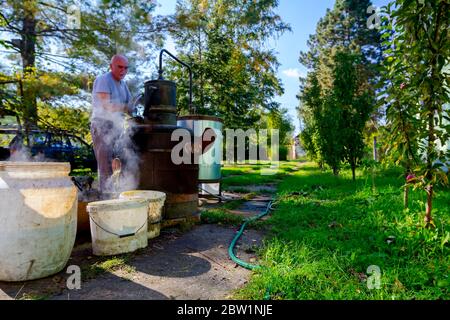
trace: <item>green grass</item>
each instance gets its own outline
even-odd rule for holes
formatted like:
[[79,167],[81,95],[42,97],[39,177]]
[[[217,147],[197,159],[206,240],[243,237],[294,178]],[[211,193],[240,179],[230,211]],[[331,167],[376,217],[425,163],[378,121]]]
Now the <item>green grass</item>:
[[228,186],[229,191],[231,191],[235,193],[241,193],[243,194],[250,193],[253,192],[249,189],[244,187],[236,187],[230,188],[230,186]]
[[234,165],[232,166],[228,165],[224,165],[222,168],[221,173],[222,171],[222,177],[225,178],[231,176],[244,174],[249,173],[254,173],[258,171],[259,171],[259,166],[245,165]]
[[89,263],[82,266],[82,276],[84,280],[92,279],[100,275],[106,273],[110,273],[119,270],[123,271],[126,273],[131,274],[135,273],[135,268],[129,264],[133,256],[132,254],[123,254],[125,255],[109,257],[101,258],[93,263]]
[[260,185],[272,183],[278,183],[288,174],[295,172],[296,168],[300,163],[296,161],[291,161],[289,162],[281,162],[279,167],[271,169],[269,165],[244,165],[224,166],[222,170],[222,188],[226,190],[231,187],[242,187],[252,185]]
[[92,170],[88,168],[84,169],[75,169],[71,171],[70,176],[91,176],[95,178],[93,179],[97,179],[98,177],[98,176],[97,172],[92,172]]
[[259,173],[254,173],[250,174],[246,174],[241,176],[235,176],[222,179],[222,188],[227,189],[231,186],[238,186],[257,185],[261,185],[270,183],[274,183],[276,180],[281,178],[279,174],[272,176],[264,176]]
[[[239,227],[244,223],[246,218],[242,216],[234,214],[229,213],[228,209],[218,208],[220,209],[213,209],[202,212],[201,218],[201,222],[207,224],[211,224],[226,225],[230,226]],[[247,229],[260,230],[268,230],[268,221],[257,220],[259,221],[252,221],[247,225]]]
[[[252,198],[257,194],[254,193],[247,194],[241,199],[229,201],[225,203],[219,208],[211,209],[203,211],[201,215],[201,222],[209,224],[218,224],[225,225],[238,226],[245,222],[245,217],[231,213],[230,210],[235,210],[244,203]],[[266,221],[253,221],[247,226],[250,228],[257,229],[261,229],[266,225]]]
[[[228,188],[233,187],[233,191],[247,194],[241,199],[229,201],[223,204],[220,208],[203,211],[201,217],[203,223],[217,224],[237,226],[243,223],[245,219],[244,217],[230,213],[230,210],[234,210],[247,201],[259,194],[264,193],[272,193],[271,191],[262,189],[261,191],[257,192],[245,188],[245,186],[252,185],[256,185],[263,181],[267,183],[279,182],[289,174],[297,171],[301,161],[291,161],[287,162],[280,162],[280,165],[275,175],[261,176],[261,169],[270,167],[266,165],[225,165],[221,172],[224,177],[222,185]],[[267,227],[266,221],[254,221],[249,224],[247,228],[260,229]]]
[[241,224],[245,221],[243,217],[238,215],[230,214],[227,209],[223,209],[221,208],[219,209],[213,209],[202,212],[201,217],[201,219],[202,223],[213,224],[229,225],[236,226]]
[[[434,203],[435,229],[423,229],[424,210],[426,198],[424,192],[416,191],[410,193],[410,210],[403,210],[401,171],[394,169],[376,172],[374,180],[369,172],[358,172],[357,181],[353,183],[350,171],[344,171],[340,177],[335,177],[329,172],[322,172],[315,165],[309,164],[290,175],[279,185],[277,209],[268,221],[272,226],[271,235],[266,240],[260,256],[264,268],[254,274],[248,285],[237,292],[235,297],[241,299],[262,299],[269,288],[272,299],[422,299],[450,299],[450,189],[439,190]],[[368,289],[368,282],[375,278],[367,269],[374,265],[381,269],[380,289]]]

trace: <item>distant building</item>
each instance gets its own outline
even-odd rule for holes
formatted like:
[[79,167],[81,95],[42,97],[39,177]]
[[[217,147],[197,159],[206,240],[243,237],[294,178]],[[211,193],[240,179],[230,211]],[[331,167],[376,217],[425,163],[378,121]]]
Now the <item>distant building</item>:
[[305,152],[301,146],[300,137],[300,135],[298,135],[293,139],[293,143],[290,147],[288,158],[291,160],[294,160],[299,158],[305,155]]

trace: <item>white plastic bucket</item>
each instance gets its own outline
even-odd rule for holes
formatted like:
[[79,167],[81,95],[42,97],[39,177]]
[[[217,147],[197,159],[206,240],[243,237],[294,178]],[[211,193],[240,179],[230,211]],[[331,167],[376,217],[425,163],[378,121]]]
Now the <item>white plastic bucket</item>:
[[65,266],[71,254],[75,240],[77,223],[77,190],[69,178],[70,163],[6,162],[0,162],[0,281],[23,281],[41,278],[60,272]]
[[131,252],[147,247],[148,243],[147,236],[147,230],[148,200],[142,199],[116,199],[89,203],[87,207],[89,214],[93,251],[94,255],[101,256],[113,255]]
[[148,240],[159,236],[160,234],[162,215],[164,203],[166,199],[166,194],[162,192],[157,191],[135,190],[130,191],[122,192],[119,197],[121,199],[134,199],[141,198],[145,199],[149,201],[148,214],[148,232],[147,230]]

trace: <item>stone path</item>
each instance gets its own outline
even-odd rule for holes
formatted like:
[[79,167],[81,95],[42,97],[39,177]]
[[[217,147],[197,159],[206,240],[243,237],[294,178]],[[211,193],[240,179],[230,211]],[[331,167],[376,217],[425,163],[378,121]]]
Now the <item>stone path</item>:
[[[238,288],[244,285],[251,275],[250,271],[238,266],[229,259],[227,252],[228,246],[236,232],[236,228],[213,225],[200,225],[195,227],[190,231],[181,235],[168,232],[163,232],[159,238],[150,241],[149,247],[139,252],[132,260],[127,268],[103,274],[91,280],[83,282],[81,290],[67,290],[66,281],[69,275],[63,272],[51,277],[33,281],[14,283],[0,282],[0,299],[39,298],[63,300],[72,299],[82,300],[111,299],[115,300],[126,299],[152,300],[177,299],[200,300],[215,299],[226,299]],[[248,249],[261,244],[262,236],[260,232],[250,230],[245,232],[237,251],[238,257],[247,261],[255,261],[255,255]],[[89,243],[75,248],[68,264],[81,265],[89,259],[93,259]]]

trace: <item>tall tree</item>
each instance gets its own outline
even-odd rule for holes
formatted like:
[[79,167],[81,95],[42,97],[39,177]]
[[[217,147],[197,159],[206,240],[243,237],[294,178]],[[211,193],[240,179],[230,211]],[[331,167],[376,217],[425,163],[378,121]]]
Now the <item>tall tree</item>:
[[[299,61],[315,76],[301,79],[300,92],[297,98],[300,100],[299,113],[303,118],[307,132],[303,135],[306,140],[319,143],[309,145],[316,148],[315,155],[323,159],[327,158],[332,159],[334,173],[338,171],[339,167],[337,160],[342,152],[346,151],[346,159],[354,169],[361,151],[360,138],[360,122],[353,117],[355,128],[345,130],[353,133],[346,136],[355,138],[358,143],[358,147],[349,145],[344,151],[344,140],[336,141],[336,147],[320,148],[320,144],[327,141],[340,125],[331,118],[337,116],[332,108],[343,107],[341,100],[336,98],[336,91],[339,87],[336,78],[336,64],[344,62],[338,56],[340,52],[346,52],[360,57],[353,62],[354,68],[349,70],[354,77],[351,81],[360,93],[364,91],[367,96],[362,100],[370,104],[366,106],[368,110],[374,111],[376,91],[375,86],[378,79],[377,63],[381,60],[380,39],[379,31],[367,28],[368,10],[372,2],[368,0],[357,1],[349,0],[337,0],[333,9],[329,9],[324,17],[319,21],[315,34],[310,36],[308,43],[309,51],[301,53]],[[307,110],[318,110],[316,105],[320,105],[328,111],[324,113],[311,112]],[[360,104],[355,99],[348,105],[355,109]],[[348,97],[362,96],[350,90]],[[313,103],[310,98],[313,91],[316,98]],[[377,115],[372,115],[373,121],[377,122]],[[349,118],[350,113],[340,115]],[[325,152],[337,152],[333,156]],[[365,116],[359,120],[365,120]],[[312,87],[317,89],[311,91]]]
[[321,90],[316,73],[313,71],[308,73],[302,95],[297,97],[301,100],[302,107],[298,109],[298,112],[303,121],[304,127],[300,135],[301,142],[309,158],[317,162],[321,168],[323,168],[324,160],[324,156],[321,147],[321,138],[319,122],[322,109],[323,100],[321,96]]
[[321,96],[320,87],[313,71],[311,79],[312,86],[306,88],[302,97],[302,115],[308,125],[305,132],[301,136],[308,149],[312,143],[314,157],[320,154],[321,159],[332,168],[334,174],[338,175],[342,161],[346,161],[351,165],[353,181],[355,178],[355,170],[363,155],[364,146],[363,135],[363,130],[372,110],[373,103],[370,99],[370,95],[362,82],[359,67],[361,56],[353,54],[347,51],[336,52],[332,77],[334,85]]
[[343,150],[343,157],[351,166],[353,180],[355,180],[355,170],[364,153],[364,141],[363,132],[375,104],[374,97],[370,95],[368,88],[363,86],[364,77],[360,75],[361,70],[360,65],[361,55],[357,55],[346,52],[339,52],[335,56],[336,60],[333,78],[334,82],[332,93],[334,102],[332,107],[336,108],[341,111],[341,131]]
[[265,114],[267,125],[267,129],[279,129],[279,139],[280,145],[287,145],[291,144],[292,134],[295,128],[294,127],[291,118],[288,113],[288,109],[284,108],[279,109],[281,110],[272,110]]
[[355,53],[357,52],[362,54],[362,58],[360,64],[365,77],[366,85],[373,88],[377,75],[377,64],[381,61],[380,34],[376,29],[369,29],[367,26],[368,15],[367,10],[372,4],[370,0],[336,0],[335,4],[333,9],[328,9],[326,15],[318,22],[315,34],[310,36],[308,43],[309,49],[307,52],[301,52],[299,61],[305,66],[310,69],[320,70],[318,78],[322,90],[326,90],[333,86],[333,75],[334,55],[337,51],[348,50]]

